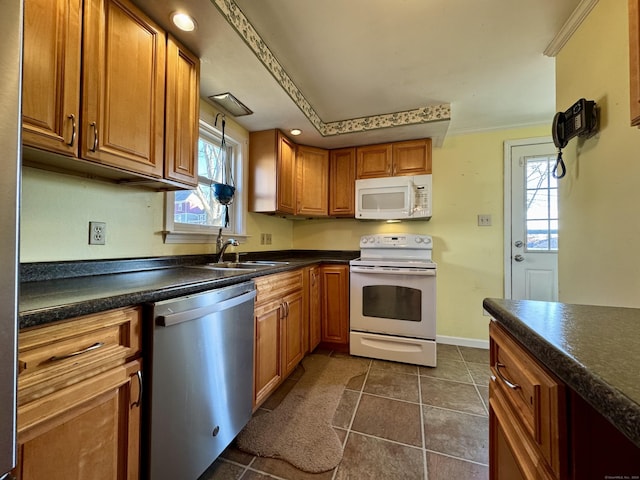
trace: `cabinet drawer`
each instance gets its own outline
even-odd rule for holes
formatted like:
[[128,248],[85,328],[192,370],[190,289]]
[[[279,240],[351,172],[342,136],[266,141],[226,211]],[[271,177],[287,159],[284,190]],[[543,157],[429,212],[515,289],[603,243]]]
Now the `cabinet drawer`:
[[565,453],[566,437],[566,400],[564,386],[561,381],[543,367],[501,327],[494,322],[490,323],[490,365],[492,374],[490,388],[499,391],[509,409],[513,412],[513,416],[527,436],[539,449],[542,455],[559,478],[564,478],[566,470],[566,457]]
[[78,318],[41,327],[20,331],[18,338],[18,405],[34,400],[124,363],[128,359],[138,356],[141,351],[140,319],[142,310],[138,307],[110,311]]
[[255,282],[257,293],[255,303],[257,304],[277,298],[281,297],[291,291],[303,288],[303,281],[304,269],[300,269],[294,271],[275,274],[257,278]]

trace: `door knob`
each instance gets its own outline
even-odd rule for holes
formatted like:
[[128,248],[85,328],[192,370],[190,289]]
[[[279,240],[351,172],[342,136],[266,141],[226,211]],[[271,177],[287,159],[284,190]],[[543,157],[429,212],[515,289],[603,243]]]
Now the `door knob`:
[[523,256],[519,254],[518,254],[516,255],[515,255],[514,259],[516,262],[520,262],[524,261],[524,256]]
[[523,246],[523,242],[519,240],[514,243],[515,247],[520,248]]

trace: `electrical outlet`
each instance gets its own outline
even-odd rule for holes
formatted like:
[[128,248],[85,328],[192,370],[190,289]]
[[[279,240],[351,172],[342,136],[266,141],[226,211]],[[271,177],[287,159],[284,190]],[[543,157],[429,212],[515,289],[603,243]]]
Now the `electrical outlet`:
[[272,234],[270,233],[261,233],[260,244],[265,245],[271,245],[272,241]]
[[106,241],[106,222],[89,222],[89,245],[105,245]]
[[477,216],[478,226],[490,226],[492,225],[491,216],[490,214],[480,214]]

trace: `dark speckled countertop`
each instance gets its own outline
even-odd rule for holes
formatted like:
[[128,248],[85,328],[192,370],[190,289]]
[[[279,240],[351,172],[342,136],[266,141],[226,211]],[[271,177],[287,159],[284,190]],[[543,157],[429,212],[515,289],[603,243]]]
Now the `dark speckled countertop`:
[[542,363],[589,403],[632,441],[640,448],[640,309],[615,307],[576,305],[550,302],[505,300],[488,298],[483,301],[484,308]]
[[212,261],[212,257],[207,255],[95,261],[53,262],[21,265],[21,275],[19,306],[19,328],[22,329],[116,308],[149,303],[201,292],[222,287],[261,276],[302,267],[316,263],[345,263],[358,256],[359,252],[325,251],[281,251],[250,254],[241,254],[240,261],[255,260],[286,261],[290,263],[251,271],[224,271],[199,268],[199,266]]

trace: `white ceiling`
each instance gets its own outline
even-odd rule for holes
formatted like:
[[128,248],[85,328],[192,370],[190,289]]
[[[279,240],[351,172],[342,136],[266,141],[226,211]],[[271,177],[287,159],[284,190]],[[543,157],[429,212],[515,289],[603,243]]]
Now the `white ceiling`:
[[[255,113],[235,120],[249,130],[302,128],[303,134],[295,142],[329,148],[434,136],[437,145],[447,135],[546,123],[550,123],[555,109],[555,60],[542,54],[581,0],[235,0],[241,12],[249,21],[322,122],[327,123],[367,116],[374,116],[442,104],[451,105],[451,122],[435,122],[323,137],[220,12],[211,0],[134,0],[144,11],[201,57],[201,97],[230,91]],[[192,33],[179,32],[169,21],[170,12],[186,11],[196,18],[199,27]],[[233,0],[224,0],[233,7]]]

